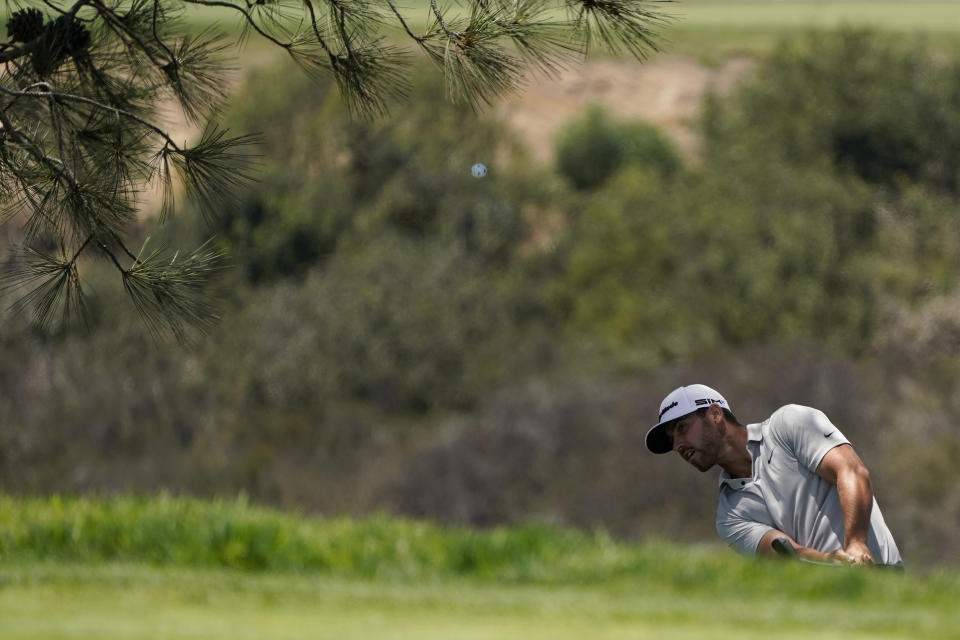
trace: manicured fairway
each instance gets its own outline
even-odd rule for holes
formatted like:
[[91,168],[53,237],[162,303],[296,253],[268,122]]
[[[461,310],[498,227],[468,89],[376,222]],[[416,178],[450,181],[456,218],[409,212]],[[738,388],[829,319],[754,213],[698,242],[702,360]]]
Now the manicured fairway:
[[[960,49],[960,0],[926,1],[892,1],[848,0],[841,1],[777,0],[729,1],[725,0],[677,0],[679,1],[650,6],[674,19],[659,29],[666,51],[708,57],[735,53],[758,54],[768,50],[784,35],[798,34],[811,29],[829,29],[843,26],[873,28],[908,35],[921,34],[933,46],[952,55]],[[215,8],[189,8],[187,15],[195,25],[204,26],[217,21],[221,27],[230,28],[239,24],[232,14]],[[429,3],[425,0],[402,0],[397,3],[414,29],[423,30],[429,20]],[[403,43],[407,39],[397,26],[394,35]],[[554,17],[563,18],[567,12],[558,8]],[[448,3],[453,7],[456,13],[457,3]]]
[[697,55],[740,53],[761,54],[772,47],[782,37],[815,29],[833,29],[843,27],[868,28],[897,33],[908,37],[921,36],[932,46],[951,55],[960,49],[960,2],[950,0],[935,2],[849,0],[845,1],[760,0],[733,2],[722,0],[683,0],[666,5],[666,9],[676,20],[663,30],[669,50]]
[[822,1],[761,0],[734,2],[719,0],[690,0],[668,5],[668,11],[679,19],[678,27],[682,29],[700,29],[776,31],[815,27],[831,27],[850,24],[902,31],[949,32],[956,33],[960,28],[960,2],[951,1],[931,2],[893,1],[880,2],[851,0],[838,2]]
[[[662,4],[650,3],[653,9],[677,19],[670,29],[690,30],[743,31],[780,31],[851,24],[903,31],[919,31],[954,33],[960,32],[960,0],[926,1],[908,1],[896,0],[880,1],[862,0],[822,1],[800,0],[749,0],[745,1],[711,0],[679,0]],[[190,20],[200,23],[221,22],[226,26],[234,22],[234,14],[221,9],[206,7],[189,7],[186,14]],[[425,0],[399,0],[396,4],[412,23],[422,28],[429,19],[429,3]],[[465,2],[449,3],[455,13],[457,6],[465,6]],[[564,10],[558,9],[556,16],[564,16]],[[555,6],[563,7],[558,1]]]
[[840,569],[846,575],[797,573],[795,567],[769,567],[776,579],[809,581],[812,592],[802,597],[782,595],[774,588],[760,595],[747,584],[747,598],[733,590],[706,591],[693,584],[686,595],[682,575],[607,580],[593,585],[515,584],[452,578],[422,581],[372,581],[316,575],[257,574],[230,570],[159,569],[125,564],[90,566],[43,564],[5,568],[0,579],[0,635],[4,640],[41,639],[298,639],[303,638],[440,640],[506,638],[536,639],[703,638],[955,638],[960,624],[960,612],[940,598],[916,598],[916,579]]

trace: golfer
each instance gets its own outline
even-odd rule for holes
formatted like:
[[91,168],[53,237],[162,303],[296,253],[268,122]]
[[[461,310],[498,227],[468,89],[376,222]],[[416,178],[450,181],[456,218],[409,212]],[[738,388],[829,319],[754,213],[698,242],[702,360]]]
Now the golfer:
[[764,422],[743,426],[736,418],[722,395],[708,386],[697,384],[674,389],[660,404],[658,422],[646,435],[646,447],[656,455],[675,451],[687,462],[703,472],[717,465],[721,468],[716,523],[718,534],[735,549],[745,554],[774,555],[773,540],[786,536],[800,557],[812,561],[903,566],[900,553],[874,498],[867,469],[840,430],[820,410],[798,405],[780,407]]

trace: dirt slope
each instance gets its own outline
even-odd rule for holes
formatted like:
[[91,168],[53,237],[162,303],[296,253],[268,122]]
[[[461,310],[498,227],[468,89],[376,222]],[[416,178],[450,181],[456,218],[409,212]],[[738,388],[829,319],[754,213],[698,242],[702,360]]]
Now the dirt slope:
[[[696,115],[704,94],[709,91],[726,92],[754,65],[750,57],[730,57],[717,66],[706,66],[689,57],[676,54],[661,54],[643,63],[631,59],[617,60],[607,59],[593,60],[572,66],[554,78],[533,75],[518,93],[507,97],[492,110],[495,116],[505,118],[527,142],[536,161],[549,162],[552,157],[553,137],[558,128],[592,104],[604,105],[620,118],[643,120],[660,127],[672,137],[685,154],[696,152],[696,137],[690,126],[690,119]],[[238,86],[251,69],[288,62],[271,49],[246,58],[229,80],[231,86]],[[161,110],[173,138],[178,141],[193,139],[200,130],[184,120],[174,103]]]
[[660,127],[671,136],[686,156],[696,152],[696,137],[689,122],[697,113],[703,96],[707,91],[726,92],[752,67],[752,59],[745,57],[730,58],[717,67],[708,67],[688,57],[677,55],[656,56],[642,64],[635,61],[605,60],[591,61],[572,67],[555,78],[534,78],[522,91],[508,98],[495,108],[495,114],[506,119],[527,142],[536,161],[551,162],[553,138],[558,128],[592,104],[604,105],[621,118],[643,120]]

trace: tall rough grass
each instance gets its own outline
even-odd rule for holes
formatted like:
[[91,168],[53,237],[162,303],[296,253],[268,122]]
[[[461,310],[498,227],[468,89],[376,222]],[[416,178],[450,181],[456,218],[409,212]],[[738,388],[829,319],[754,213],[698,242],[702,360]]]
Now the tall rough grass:
[[0,495],[0,554],[5,561],[30,561],[47,560],[77,562],[132,561],[158,565],[225,567],[246,570],[294,571],[321,571],[365,577],[461,574],[519,579],[555,576],[560,565],[608,567],[623,561],[629,549],[600,534],[594,535],[538,527],[498,528],[481,531],[464,528],[443,528],[423,522],[379,516],[364,519],[311,517],[255,506],[242,497],[235,500],[204,501],[164,494],[152,498],[127,496],[104,499],[81,497],[16,498]]
[[205,501],[163,494],[155,497],[126,496],[110,498],[73,497],[17,498],[0,494],[0,564],[66,563],[84,565],[120,562],[167,566],[331,575],[376,580],[477,579],[514,583],[593,584],[616,590],[655,590],[683,593],[734,590],[761,595],[773,588],[798,599],[828,598],[853,601],[881,596],[904,602],[956,602],[960,596],[960,575],[944,572],[915,575],[845,568],[824,568],[742,558],[722,547],[685,547],[661,540],[635,545],[615,541],[602,532],[592,533],[538,526],[480,529],[437,526],[429,523],[381,516],[364,519],[312,517],[254,506],[245,499]]

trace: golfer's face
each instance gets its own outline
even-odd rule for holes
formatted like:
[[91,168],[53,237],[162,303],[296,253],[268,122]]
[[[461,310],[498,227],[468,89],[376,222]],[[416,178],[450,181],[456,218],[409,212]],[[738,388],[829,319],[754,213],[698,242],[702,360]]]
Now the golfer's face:
[[719,438],[706,419],[695,412],[679,419],[667,429],[667,435],[672,438],[673,448],[683,459],[701,471],[705,471],[713,467],[716,462]]

